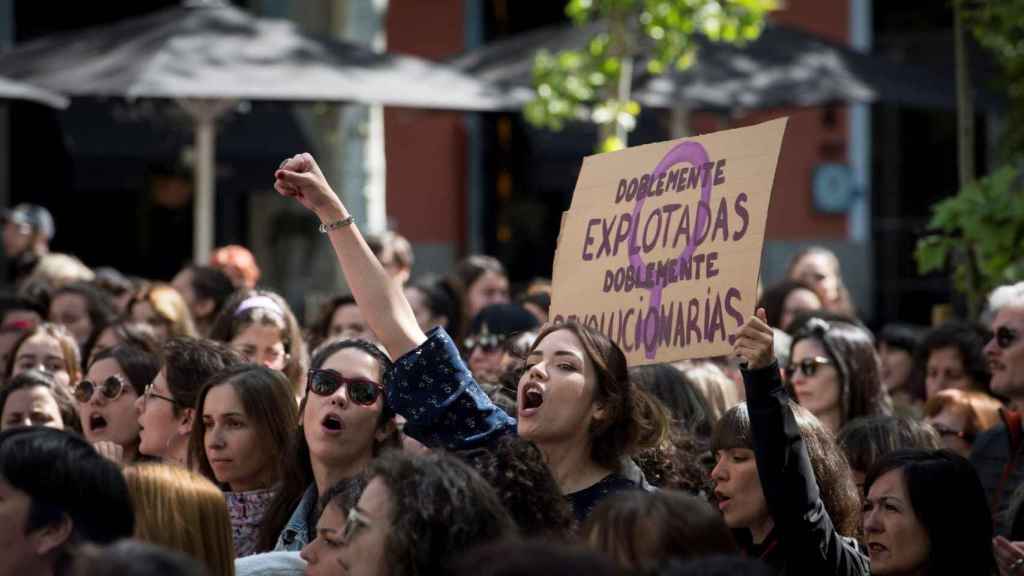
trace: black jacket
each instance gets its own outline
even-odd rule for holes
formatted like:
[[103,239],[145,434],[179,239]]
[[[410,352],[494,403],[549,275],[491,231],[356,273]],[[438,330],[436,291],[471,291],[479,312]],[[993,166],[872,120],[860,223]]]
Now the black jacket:
[[795,419],[787,404],[789,397],[783,385],[777,364],[743,373],[756,463],[765,498],[774,522],[774,528],[767,541],[757,548],[747,550],[757,555],[782,574],[789,576],[870,576],[869,560],[860,550],[855,540],[841,536],[835,529],[821,499],[808,453]]
[[1001,414],[1003,423],[981,433],[974,442],[969,460],[974,466],[988,498],[990,508],[993,512],[995,534],[1008,536],[1014,519],[1007,517],[1007,509],[1014,492],[1024,481],[1024,436],[1021,429],[1021,415],[1003,410]]

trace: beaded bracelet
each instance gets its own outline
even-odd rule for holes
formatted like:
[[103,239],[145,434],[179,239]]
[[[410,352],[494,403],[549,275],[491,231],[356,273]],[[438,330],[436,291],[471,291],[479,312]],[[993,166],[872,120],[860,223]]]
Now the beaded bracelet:
[[347,217],[327,224],[321,223],[318,228],[321,233],[325,233],[352,225],[355,221],[354,216],[351,215]]

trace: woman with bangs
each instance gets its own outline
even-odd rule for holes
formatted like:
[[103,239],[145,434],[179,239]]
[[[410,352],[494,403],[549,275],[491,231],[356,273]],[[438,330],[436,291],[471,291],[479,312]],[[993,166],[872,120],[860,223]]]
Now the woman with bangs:
[[199,392],[196,409],[197,417],[190,439],[189,466],[224,488],[232,527],[236,557],[248,556],[256,551],[256,536],[266,508],[273,498],[281,476],[280,464],[288,439],[297,425],[298,413],[289,382],[281,372],[263,366],[242,364],[220,372],[207,382]]
[[140,428],[135,404],[160,370],[160,358],[154,351],[141,348],[131,344],[123,344],[95,354],[85,378],[78,383],[74,389],[85,437],[105,454],[116,460],[130,463],[139,459]]
[[579,519],[585,518],[596,504],[609,493],[637,488],[638,484],[626,476],[624,461],[641,449],[661,444],[668,432],[668,415],[663,407],[642,397],[644,393],[630,383],[624,353],[604,334],[573,322],[548,327],[540,332],[527,357],[525,371],[518,384],[517,420],[512,418],[491,401],[471,375],[451,338],[439,327],[424,334],[400,286],[393,282],[369,249],[347,210],[326,181],[312,157],[305,154],[284,161],[275,175],[277,192],[295,199],[321,219],[321,231],[328,234],[351,289],[372,330],[393,358],[397,359],[384,378],[388,405],[407,420],[404,432],[429,447],[441,447],[452,450],[489,446],[503,435],[516,433],[539,446],[559,487]]
[[57,382],[70,392],[74,386],[81,378],[81,357],[76,340],[62,325],[45,322],[23,333],[12,348],[5,371],[6,381],[28,370],[35,369],[52,375]]
[[731,408],[716,425],[711,445],[717,461],[711,475],[719,510],[748,556],[759,558],[784,574],[823,574],[849,576],[868,576],[868,560],[856,544],[859,520],[859,503],[849,467],[829,432],[809,411],[791,401],[783,384],[773,350],[773,332],[767,324],[763,308],[738,333],[734,349],[747,365],[744,375],[747,402]]
[[284,550],[298,551],[314,539],[318,512],[317,502],[328,489],[340,481],[357,477],[374,458],[384,450],[401,446],[393,414],[384,401],[382,380],[392,364],[386,354],[374,344],[360,340],[335,340],[322,344],[313,354],[305,394],[299,407],[299,426],[291,434],[281,460],[281,478],[277,492],[265,511],[255,547],[256,551]]
[[308,357],[301,330],[295,317],[286,301],[276,293],[265,290],[241,290],[231,297],[226,303],[210,329],[210,339],[226,343],[250,362],[283,372],[291,383],[296,400],[301,399]]

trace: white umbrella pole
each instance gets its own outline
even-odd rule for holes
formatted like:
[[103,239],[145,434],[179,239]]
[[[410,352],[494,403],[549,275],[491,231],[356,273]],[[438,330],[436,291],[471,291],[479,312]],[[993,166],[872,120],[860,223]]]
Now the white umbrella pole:
[[196,264],[207,264],[214,246],[215,200],[216,120],[234,104],[234,100],[179,100],[178,103],[192,116],[195,125],[194,144],[194,165],[193,259]]
[[198,264],[207,264],[213,247],[215,210],[214,197],[215,143],[216,137],[213,121],[208,118],[197,119],[195,130],[195,168],[194,175],[195,181],[194,212],[193,261]]

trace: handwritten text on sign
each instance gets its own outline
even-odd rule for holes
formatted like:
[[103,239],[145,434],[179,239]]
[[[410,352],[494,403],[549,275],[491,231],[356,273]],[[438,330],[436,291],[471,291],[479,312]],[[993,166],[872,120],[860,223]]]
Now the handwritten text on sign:
[[555,260],[552,312],[555,320],[575,319],[600,330],[617,342],[634,365],[727,353],[739,327],[753,311],[767,209],[786,120],[782,119],[752,127],[721,132],[694,138],[643,146],[585,158],[570,210],[564,218]]

